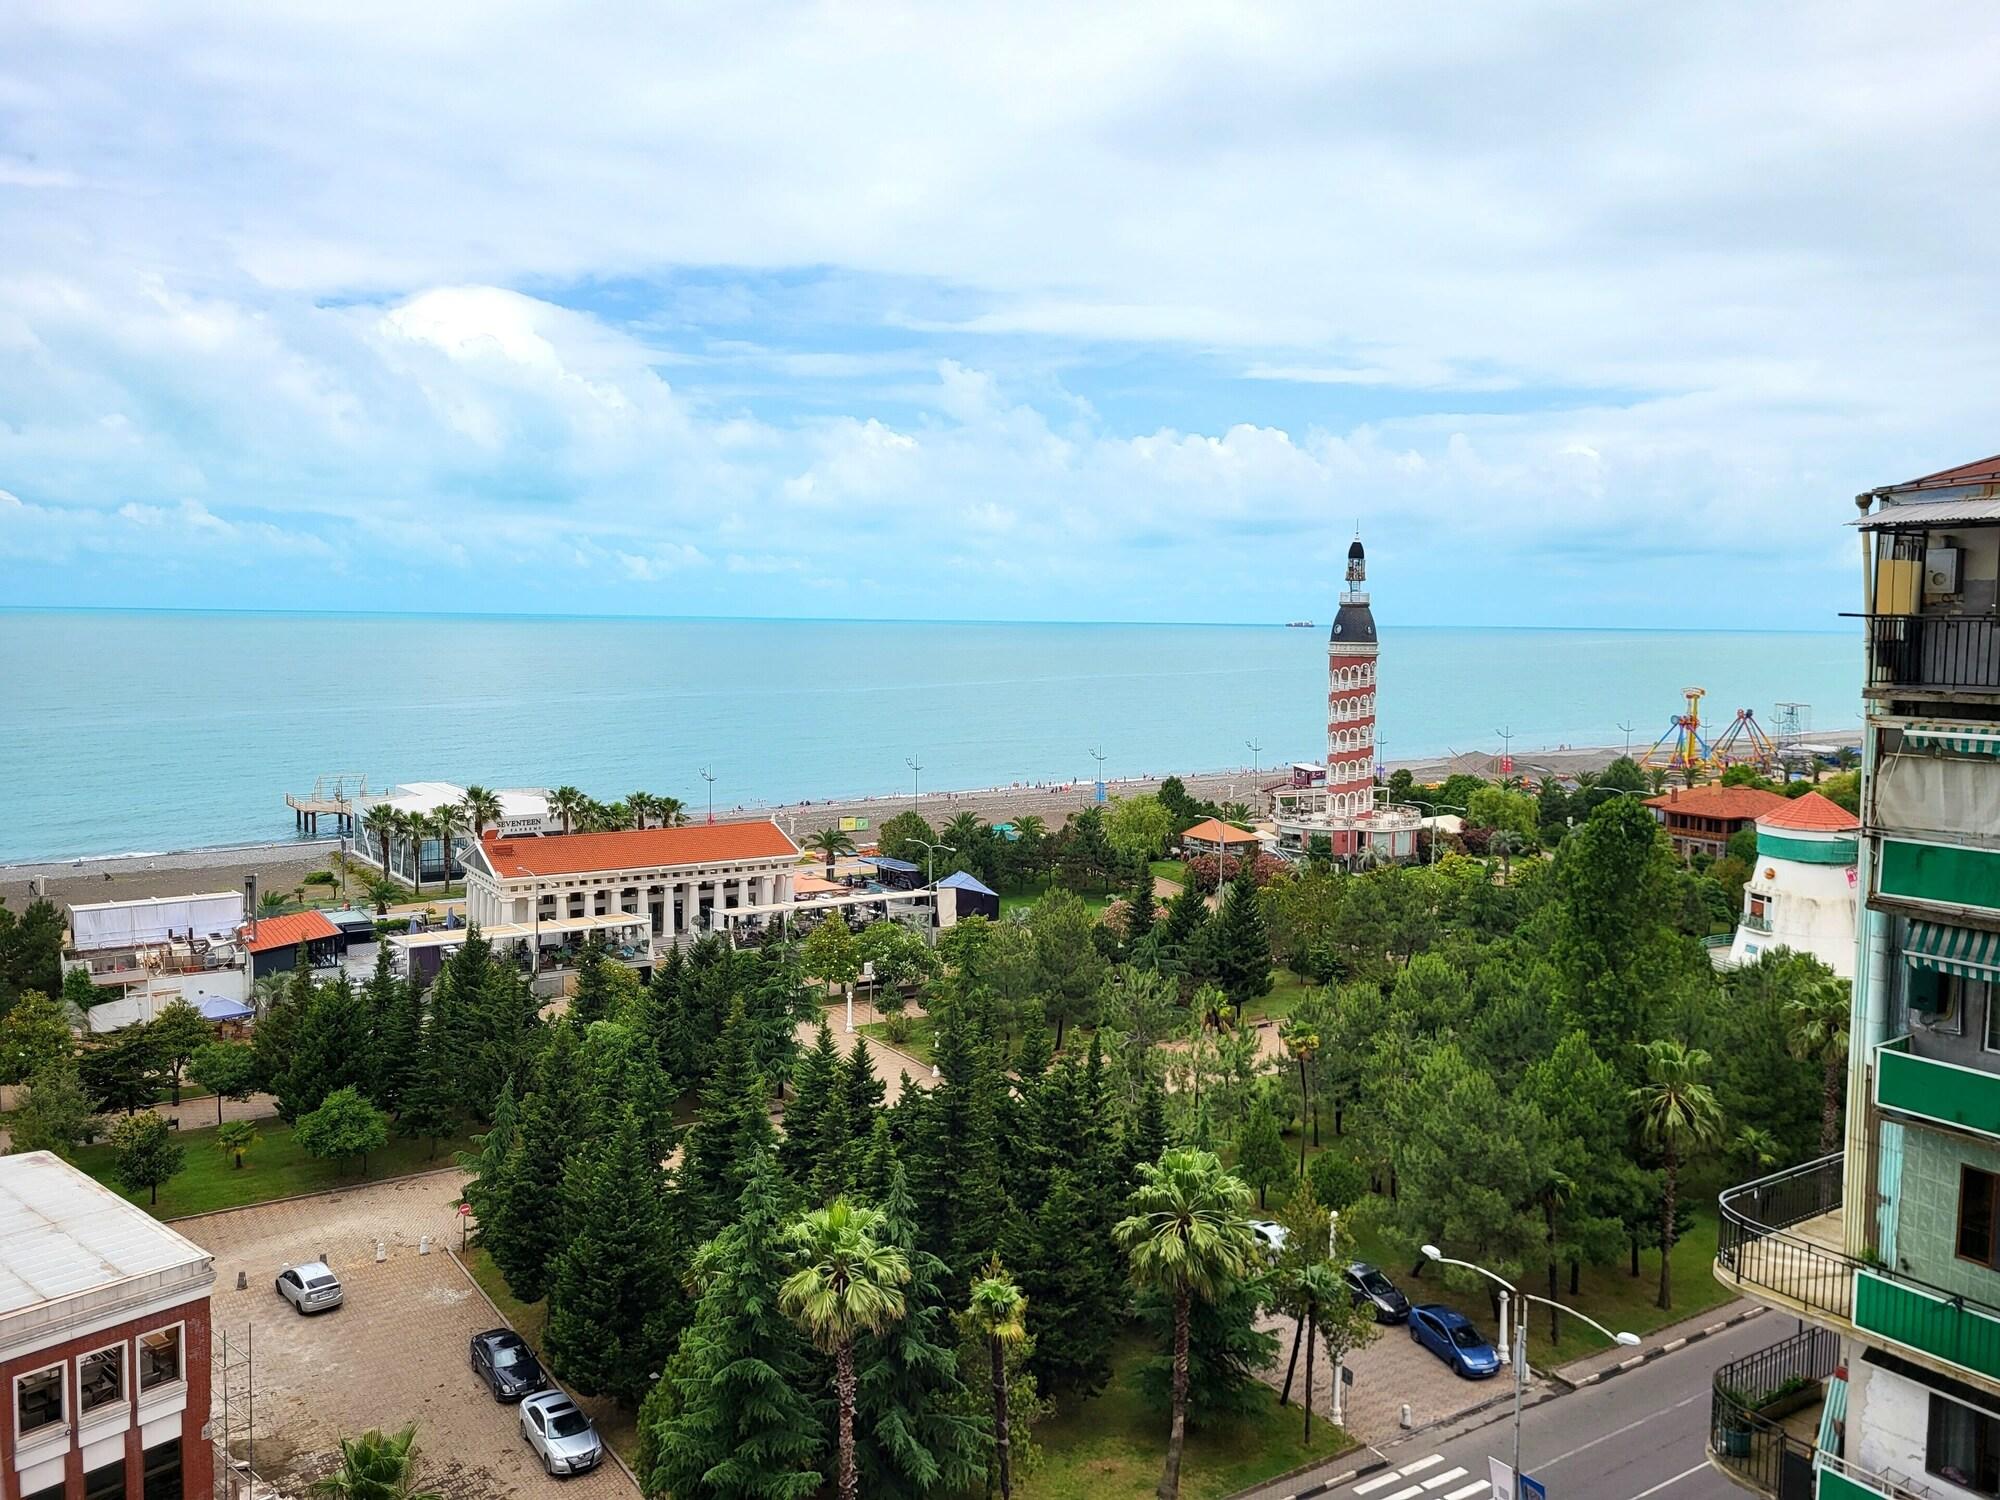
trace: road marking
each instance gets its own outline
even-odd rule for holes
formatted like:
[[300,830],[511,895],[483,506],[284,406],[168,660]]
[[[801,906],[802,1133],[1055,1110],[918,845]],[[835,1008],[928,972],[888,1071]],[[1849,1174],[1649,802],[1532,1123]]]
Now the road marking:
[[1635,1495],[1631,1500],[1643,1500],[1690,1476],[1709,1470],[1712,1466],[1705,1461],[1678,1474]]
[[1386,1498],[1386,1500],[1413,1500],[1422,1493],[1422,1485],[1412,1485],[1404,1489],[1396,1492]]
[[1404,1466],[1398,1471],[1400,1476],[1407,1477],[1423,1470],[1444,1462],[1443,1455],[1434,1453]]
[[1353,1492],[1356,1496],[1368,1494],[1395,1482],[1402,1476],[1393,1470],[1376,1478],[1355,1486]]
[[1490,1480],[1480,1480],[1475,1483],[1468,1485],[1445,1496],[1443,1500],[1469,1500],[1473,1497],[1487,1492],[1490,1488]]
[[[1605,1442],[1657,1420],[1659,1412],[1629,1423],[1553,1458],[1539,1461],[1535,1466],[1536,1471],[1544,1470],[1571,1457],[1576,1456]],[[1670,1406],[1666,1411],[1676,1410],[1699,1401],[1711,1399],[1710,1393],[1698,1393]]]
[[1422,1490],[1429,1491],[1437,1489],[1465,1476],[1467,1471],[1463,1466],[1456,1466],[1422,1482]]

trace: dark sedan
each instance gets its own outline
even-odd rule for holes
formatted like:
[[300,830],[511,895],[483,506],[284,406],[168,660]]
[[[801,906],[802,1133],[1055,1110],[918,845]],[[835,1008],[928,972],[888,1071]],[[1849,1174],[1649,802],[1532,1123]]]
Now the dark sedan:
[[497,1402],[517,1401],[544,1388],[548,1382],[532,1350],[513,1329],[499,1328],[477,1334],[470,1339],[469,1354],[471,1368],[486,1382]]
[[1371,1307],[1376,1323],[1392,1324],[1404,1321],[1410,1314],[1410,1305],[1405,1295],[1375,1266],[1366,1262],[1354,1262],[1347,1267],[1344,1275],[1348,1288],[1356,1303]]

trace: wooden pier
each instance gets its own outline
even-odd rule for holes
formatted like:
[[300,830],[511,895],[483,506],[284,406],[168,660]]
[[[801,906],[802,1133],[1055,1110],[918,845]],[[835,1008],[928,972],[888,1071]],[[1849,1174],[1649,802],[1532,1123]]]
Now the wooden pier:
[[317,777],[310,792],[303,794],[286,793],[285,803],[294,812],[296,829],[305,836],[316,837],[321,833],[320,820],[323,815],[334,820],[328,832],[352,836],[358,832],[358,799],[368,794],[367,777],[352,773],[341,773]]

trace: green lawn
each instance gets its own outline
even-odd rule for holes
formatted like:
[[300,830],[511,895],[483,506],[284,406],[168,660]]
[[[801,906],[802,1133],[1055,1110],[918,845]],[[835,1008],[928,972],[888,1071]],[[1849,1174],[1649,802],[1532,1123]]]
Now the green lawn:
[[[186,1151],[181,1171],[158,1189],[158,1203],[149,1203],[144,1192],[123,1194],[161,1218],[174,1218],[362,1183],[363,1179],[350,1163],[327,1162],[310,1156],[294,1141],[292,1127],[275,1118],[257,1121],[260,1140],[247,1154],[241,1170],[215,1145],[214,1127],[179,1131],[177,1138]],[[469,1149],[471,1142],[462,1136],[440,1141],[434,1158],[427,1141],[392,1138],[386,1147],[368,1158],[368,1182],[452,1165],[454,1151]],[[107,1143],[80,1148],[75,1165],[116,1189],[111,1173],[114,1149]]]
[[884,1022],[869,1022],[861,1024],[858,1029],[871,1043],[870,1051],[875,1055],[878,1073],[893,1074],[904,1066],[899,1059],[884,1056],[879,1049],[884,1046],[893,1046],[929,1067],[934,1061],[932,1046],[933,1022],[929,1016],[917,1011],[913,1005],[906,1016],[903,1041],[891,1042]]
[[[1656,1249],[1641,1250],[1639,1278],[1629,1275],[1629,1261],[1581,1269],[1578,1293],[1570,1294],[1566,1265],[1559,1277],[1559,1300],[1615,1330],[1644,1335],[1732,1300],[1732,1294],[1711,1274],[1717,1238],[1714,1208],[1701,1205],[1686,1215],[1672,1257],[1673,1308],[1658,1309],[1659,1255]],[[1377,1262],[1413,1302],[1442,1301],[1461,1310],[1489,1335],[1495,1334],[1490,1304],[1480,1292],[1443,1287],[1434,1268],[1418,1281],[1410,1277],[1411,1264],[1373,1235],[1342,1240],[1342,1256]],[[1529,1330],[1529,1362],[1546,1369],[1607,1351],[1611,1347],[1600,1335],[1575,1319],[1563,1319],[1561,1340],[1550,1346],[1548,1309],[1537,1306]],[[1546,1276],[1540,1273],[1522,1289],[1546,1296]]]
[[1158,859],[1150,862],[1150,869],[1154,876],[1165,879],[1184,886],[1186,882],[1186,869],[1183,861],[1175,859]]
[[[1137,1500],[1153,1494],[1159,1481],[1167,1437],[1168,1416],[1150,1406],[1137,1389],[1134,1372],[1148,1351],[1137,1341],[1124,1343],[1115,1355],[1113,1379],[1101,1396],[1047,1419],[1034,1430],[1034,1442],[1044,1451],[1041,1466],[1014,1489],[1025,1500]],[[1189,1500],[1216,1500],[1312,1460],[1329,1457],[1351,1446],[1340,1430],[1315,1419],[1312,1446],[1303,1443],[1303,1414],[1297,1405],[1279,1409],[1275,1395],[1253,1415],[1215,1428],[1192,1427],[1188,1437],[1181,1478],[1181,1494]]]

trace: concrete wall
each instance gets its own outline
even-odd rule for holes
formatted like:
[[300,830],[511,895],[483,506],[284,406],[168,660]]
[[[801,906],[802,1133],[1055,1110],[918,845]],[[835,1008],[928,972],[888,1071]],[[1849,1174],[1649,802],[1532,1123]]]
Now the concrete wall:
[[1924,1464],[1928,1437],[1930,1392],[1924,1387],[1861,1360],[1859,1343],[1848,1344],[1849,1399],[1847,1421],[1847,1458],[1865,1469],[1890,1478],[1911,1480],[1942,1500],[1974,1500],[1975,1494],[1926,1472]]
[[2000,1305],[2000,1273],[1960,1259],[1955,1253],[1960,1170],[1966,1164],[2000,1175],[2000,1145],[1985,1145],[1971,1139],[1911,1124],[1903,1130],[1903,1150],[1895,1236],[1897,1269],[1941,1288],[1993,1305]]

